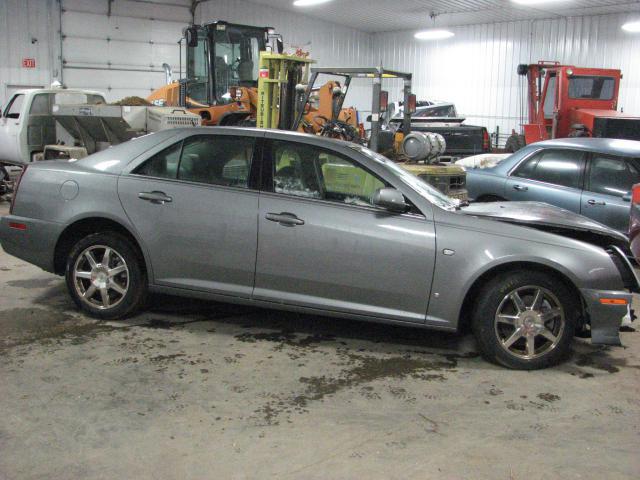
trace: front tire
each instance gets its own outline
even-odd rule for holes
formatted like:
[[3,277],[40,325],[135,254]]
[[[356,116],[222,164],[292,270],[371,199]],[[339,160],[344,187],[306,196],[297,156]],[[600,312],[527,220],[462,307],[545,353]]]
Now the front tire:
[[527,370],[541,369],[558,364],[568,354],[580,312],[580,304],[567,286],[552,275],[536,271],[507,272],[497,276],[488,282],[479,292],[473,316],[473,329],[481,352],[486,359],[509,368]]
[[67,285],[70,295],[78,307],[92,316],[101,319],[122,319],[132,314],[144,304],[147,291],[147,279],[139,253],[131,241],[124,236],[114,232],[103,232],[86,236],[77,242],[72,248],[67,259],[65,275]]

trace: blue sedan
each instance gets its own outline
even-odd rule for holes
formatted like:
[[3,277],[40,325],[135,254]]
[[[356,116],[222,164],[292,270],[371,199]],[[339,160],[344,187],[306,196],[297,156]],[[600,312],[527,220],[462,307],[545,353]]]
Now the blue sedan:
[[467,175],[467,187],[471,201],[532,201],[545,202],[585,216],[622,232],[628,232],[631,191],[633,185],[640,182],[640,141],[592,138],[574,138],[550,140],[531,144],[510,156],[494,167],[482,169],[469,169]]

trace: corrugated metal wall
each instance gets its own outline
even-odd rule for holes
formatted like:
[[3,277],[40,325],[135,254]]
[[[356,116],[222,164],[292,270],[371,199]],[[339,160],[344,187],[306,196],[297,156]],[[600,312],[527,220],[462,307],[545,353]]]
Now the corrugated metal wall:
[[182,29],[192,20],[189,10],[190,0],[118,0],[111,2],[104,0],[62,0],[62,55],[64,83],[69,86],[94,89],[104,92],[109,101],[133,95],[145,98],[153,90],[164,84],[165,79],[161,64],[166,62],[177,72],[179,68],[179,49],[177,43],[182,34]]
[[[455,27],[456,36],[445,42],[417,42],[409,32],[370,34],[301,15],[239,0],[216,0],[203,3],[196,9],[196,21],[203,22],[221,19],[239,23],[272,26],[284,36],[285,43],[309,50],[319,66],[364,66],[382,63],[386,67],[415,72],[414,90],[423,98],[454,101],[469,121],[485,125],[493,132],[498,125],[504,134],[518,126],[521,87],[515,71],[517,64],[543,59],[583,65],[621,68],[625,74],[622,84],[620,104],[627,112],[640,113],[640,35],[625,34],[619,26],[631,16],[622,14],[537,21],[525,21]],[[104,91],[110,100],[133,94],[143,96],[165,81],[160,65],[167,61],[177,70],[178,62],[177,38],[190,19],[189,0],[113,0],[110,13],[108,0],[62,0],[62,43],[60,39],[60,16],[58,0],[0,0],[0,101],[5,102],[7,93],[20,86],[46,85],[61,75],[60,43],[62,51],[64,81],[68,86],[93,88]],[[358,106],[365,114],[370,106],[370,90],[357,84],[345,104]],[[22,68],[21,62],[24,57],[36,59],[36,69]],[[392,99],[398,99],[399,89],[388,82]]]
[[[414,90],[419,98],[456,102],[459,114],[467,117],[467,123],[485,125],[493,132],[499,126],[501,135],[519,127],[523,89],[522,78],[515,75],[518,63],[528,63],[540,60],[554,60],[578,66],[620,68],[625,76],[622,82],[619,105],[628,113],[640,113],[640,36],[627,34],[620,28],[632,15],[617,14],[612,15],[498,23],[449,28],[456,36],[445,41],[425,42],[415,40],[412,32],[395,32],[374,34],[372,52],[374,61],[381,62],[384,66],[414,73]],[[398,97],[394,88],[389,94],[397,101]]]
[[[13,91],[22,87],[35,86],[45,86],[51,83],[51,78],[59,75],[59,69],[55,60],[59,52],[59,37],[57,33],[59,29],[55,0],[0,0],[0,104],[5,104],[9,96]],[[32,58],[36,60],[36,68],[23,68],[22,63],[23,58]]]

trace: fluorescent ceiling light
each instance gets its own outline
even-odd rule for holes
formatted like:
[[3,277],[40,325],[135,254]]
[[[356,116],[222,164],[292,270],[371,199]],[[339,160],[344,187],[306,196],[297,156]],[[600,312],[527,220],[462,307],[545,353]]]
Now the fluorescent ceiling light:
[[626,31],[636,33],[640,32],[640,21],[636,21],[632,22],[629,22],[622,25],[622,29]]
[[418,32],[413,36],[417,39],[424,40],[432,40],[445,39],[454,36],[454,33],[450,31],[441,29],[429,29],[431,30],[426,30]]
[[310,6],[314,6],[319,4],[326,3],[333,0],[295,0],[293,3],[294,6],[305,7]]
[[547,3],[559,2],[564,1],[568,1],[566,0],[512,0],[512,2],[523,5],[535,5]]

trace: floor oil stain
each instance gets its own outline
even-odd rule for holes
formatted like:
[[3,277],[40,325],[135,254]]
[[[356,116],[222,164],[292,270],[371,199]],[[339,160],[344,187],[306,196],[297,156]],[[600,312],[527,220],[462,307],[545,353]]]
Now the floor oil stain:
[[33,288],[46,288],[50,286],[54,282],[60,281],[60,279],[56,277],[50,277],[52,278],[33,279],[19,280],[15,280],[7,281],[6,284],[13,287],[30,289]]
[[[374,381],[384,379],[396,379],[411,378],[426,381],[444,381],[447,377],[442,373],[428,373],[435,371],[449,371],[457,367],[458,359],[453,356],[431,355],[427,357],[408,354],[383,358],[369,356],[342,351],[338,354],[346,360],[346,367],[335,377],[323,375],[319,376],[300,377],[299,382],[305,387],[302,392],[276,401],[271,401],[254,412],[261,417],[269,425],[276,424],[278,415],[295,411],[299,413],[305,412],[311,402],[320,401],[345,389],[359,387]],[[371,396],[372,392],[368,389],[364,396]],[[410,397],[409,392],[401,398],[406,399]]]
[[66,313],[39,308],[14,308],[0,311],[0,348],[4,349],[37,342],[44,343],[69,338],[75,343],[81,343],[95,337],[99,333],[112,331],[116,328],[97,322],[85,322]]
[[555,394],[549,393],[541,393],[536,396],[540,399],[550,403],[560,400],[561,397]]

